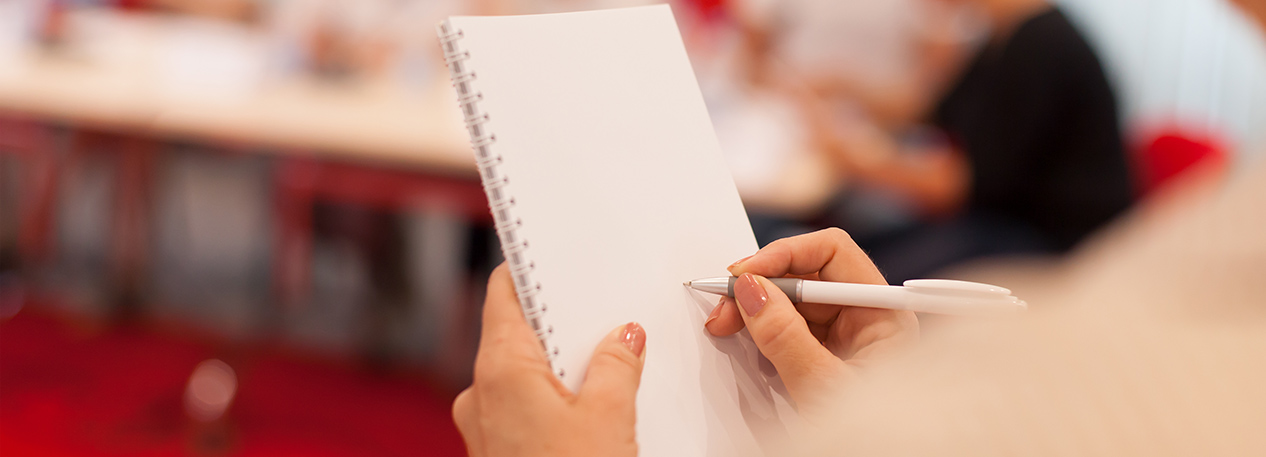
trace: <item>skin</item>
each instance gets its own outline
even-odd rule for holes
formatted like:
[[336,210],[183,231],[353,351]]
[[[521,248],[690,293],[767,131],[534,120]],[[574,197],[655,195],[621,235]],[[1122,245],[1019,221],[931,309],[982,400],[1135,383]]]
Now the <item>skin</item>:
[[805,303],[795,304],[766,278],[771,277],[796,277],[815,280],[884,285],[888,284],[873,263],[843,230],[833,228],[773,242],[753,255],[730,266],[729,271],[740,278],[735,287],[735,298],[723,297],[706,322],[705,327],[711,335],[722,337],[731,335],[746,327],[760,351],[777,369],[801,414],[812,420],[822,413],[816,407],[824,397],[834,396],[838,390],[847,387],[865,366],[917,341],[919,324],[913,312]]
[[[645,334],[640,327],[617,327],[597,348],[580,392],[572,394],[553,376],[540,346],[521,313],[508,269],[502,264],[490,277],[473,385],[461,393],[454,402],[453,416],[472,456],[553,456],[636,455],[635,398],[644,360]],[[808,304],[795,305],[764,277],[791,275],[822,280],[885,284],[882,275],[843,230],[830,229],[778,241],[728,268],[742,277],[742,287],[736,287],[738,300],[721,300],[701,330],[718,337],[729,337],[746,326],[760,351],[774,364],[805,419],[814,419],[827,408],[818,400],[848,386],[863,367],[918,339],[918,322],[910,312]],[[752,309],[760,301],[760,310],[749,313],[741,309]]]
[[475,363],[474,384],[459,394],[453,404],[453,417],[472,457],[501,456],[637,456],[637,446],[634,436],[635,414],[634,404],[644,362],[646,334],[639,325],[631,323],[613,330],[596,348],[580,391],[573,394],[554,377],[538,341],[521,312],[508,267],[503,263],[493,271],[488,283],[480,345]]

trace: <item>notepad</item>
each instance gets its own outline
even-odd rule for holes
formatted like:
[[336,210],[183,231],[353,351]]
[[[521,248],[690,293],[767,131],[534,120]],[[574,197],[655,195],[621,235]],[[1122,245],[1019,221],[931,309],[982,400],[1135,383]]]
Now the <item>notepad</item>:
[[440,26],[441,42],[501,242],[526,318],[541,339],[554,369],[567,387],[577,392],[596,344],[611,330],[632,320],[641,323],[648,333],[646,361],[637,403],[637,434],[642,455],[755,455],[785,435],[785,420],[792,415],[781,383],[745,333],[727,338],[711,338],[702,326],[716,299],[685,288],[683,280],[727,274],[726,265],[757,250],[750,225],[723,157],[669,6],[658,6],[547,15],[495,17],[451,17]]

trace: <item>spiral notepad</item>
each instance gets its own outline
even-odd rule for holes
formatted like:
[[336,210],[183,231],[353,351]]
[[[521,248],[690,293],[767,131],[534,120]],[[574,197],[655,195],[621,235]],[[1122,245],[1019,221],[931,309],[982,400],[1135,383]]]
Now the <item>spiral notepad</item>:
[[589,12],[509,17],[452,17],[439,27],[440,40],[505,256],[510,267],[524,315],[541,340],[555,372],[572,391],[582,388],[587,363],[597,342],[612,329],[634,320],[647,330],[647,357],[638,398],[638,440],[645,455],[747,455],[759,452],[760,444],[780,436],[787,407],[778,379],[761,371],[757,351],[747,335],[711,339],[702,326],[716,299],[683,288],[684,280],[726,274],[724,266],[757,250],[741,201],[724,161],[670,9],[663,5]]

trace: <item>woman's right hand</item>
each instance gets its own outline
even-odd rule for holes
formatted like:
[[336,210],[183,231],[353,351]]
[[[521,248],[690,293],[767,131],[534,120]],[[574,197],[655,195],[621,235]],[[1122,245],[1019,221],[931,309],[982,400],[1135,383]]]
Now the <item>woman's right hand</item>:
[[868,257],[842,229],[827,229],[813,233],[777,240],[751,256],[734,263],[727,269],[739,278],[734,287],[735,298],[723,297],[705,323],[706,329],[714,336],[731,335],[746,327],[762,354],[773,363],[802,415],[815,416],[822,399],[846,387],[862,367],[916,341],[919,333],[918,320],[912,312],[870,308],[805,303],[795,304],[766,277],[797,277],[816,280],[886,285],[886,281]]

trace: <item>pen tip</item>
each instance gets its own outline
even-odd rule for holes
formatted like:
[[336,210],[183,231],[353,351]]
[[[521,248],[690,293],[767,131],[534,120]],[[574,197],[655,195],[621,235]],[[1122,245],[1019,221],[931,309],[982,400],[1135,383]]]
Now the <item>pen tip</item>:
[[685,281],[687,282],[683,282],[683,285],[688,287],[691,286],[692,281]]

